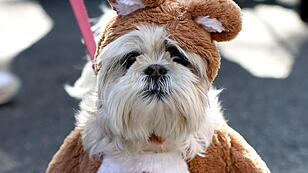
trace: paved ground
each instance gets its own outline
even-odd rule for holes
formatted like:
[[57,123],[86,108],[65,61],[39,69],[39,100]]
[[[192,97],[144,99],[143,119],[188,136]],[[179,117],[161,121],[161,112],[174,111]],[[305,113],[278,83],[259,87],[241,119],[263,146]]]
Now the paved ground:
[[[50,33],[21,53],[13,60],[12,69],[23,80],[23,88],[18,98],[14,103],[0,107],[0,172],[15,173],[37,173],[44,172],[51,158],[65,138],[74,127],[74,114],[78,109],[78,102],[67,95],[62,87],[66,83],[71,83],[78,78],[81,68],[85,61],[81,58],[85,53],[85,48],[79,43],[80,36],[79,31],[73,17],[68,2],[61,0],[50,1],[42,0],[40,4],[52,19],[54,26]],[[287,78],[282,79],[264,78],[256,77],[239,65],[223,58],[220,73],[214,84],[219,88],[226,88],[221,97],[226,116],[230,125],[241,133],[263,158],[274,173],[306,173],[308,169],[308,117],[307,113],[308,99],[307,89],[308,85],[307,75],[308,71],[308,39],[299,45],[298,51],[294,57],[294,62],[291,72]],[[91,0],[88,5],[91,17],[99,13],[97,5],[99,1]]]

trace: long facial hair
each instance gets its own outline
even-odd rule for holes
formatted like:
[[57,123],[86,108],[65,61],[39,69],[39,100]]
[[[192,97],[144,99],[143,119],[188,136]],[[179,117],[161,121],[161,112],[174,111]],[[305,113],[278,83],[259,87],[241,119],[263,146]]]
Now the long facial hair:
[[178,46],[176,42],[170,39],[162,27],[149,27],[141,26],[136,30],[126,34],[117,39],[105,47],[98,58],[98,63],[102,64],[97,79],[96,86],[90,94],[82,100],[80,113],[77,116],[77,123],[79,127],[83,128],[83,142],[85,149],[89,151],[91,156],[98,155],[104,153],[118,154],[122,153],[135,154],[139,154],[143,152],[151,152],[149,138],[154,135],[167,140],[161,147],[162,151],[173,151],[180,152],[185,159],[193,158],[197,154],[203,153],[210,143],[214,129],[211,119],[208,115],[209,103],[209,99],[207,94],[210,88],[210,84],[206,75],[207,63],[205,59],[194,53],[184,50]]

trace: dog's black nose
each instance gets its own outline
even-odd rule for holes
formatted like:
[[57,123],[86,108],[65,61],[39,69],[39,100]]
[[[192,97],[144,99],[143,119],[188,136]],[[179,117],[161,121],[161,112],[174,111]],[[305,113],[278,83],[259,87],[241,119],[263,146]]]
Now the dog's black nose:
[[149,76],[155,79],[156,79],[163,75],[167,74],[168,71],[164,66],[156,64],[152,64],[154,65],[151,65],[144,70],[144,73]]

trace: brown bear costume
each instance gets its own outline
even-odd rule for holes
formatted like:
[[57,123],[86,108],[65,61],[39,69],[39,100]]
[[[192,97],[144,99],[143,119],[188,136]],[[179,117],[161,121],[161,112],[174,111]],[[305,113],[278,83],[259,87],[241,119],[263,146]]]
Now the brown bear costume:
[[[118,12],[118,16],[112,19],[102,32],[98,45],[96,56],[98,56],[104,47],[114,40],[126,33],[134,29],[139,25],[154,25],[163,26],[173,40],[175,40],[182,48],[198,54],[207,59],[209,64],[207,72],[207,76],[212,83],[215,78],[220,65],[220,57],[214,41],[227,41],[233,39],[241,31],[241,13],[239,7],[231,0],[132,0],[143,4],[143,8],[131,9],[125,12],[120,5],[127,0],[110,0],[111,7]],[[251,146],[235,131],[226,124],[216,127],[211,145],[207,149],[205,153],[206,157],[197,156],[193,159],[187,162],[188,168],[191,173],[269,173],[270,171],[262,160]],[[88,151],[84,150],[82,142],[82,128],[76,127],[74,131],[67,137],[60,149],[55,155],[50,163],[46,172],[49,173],[96,173],[104,159],[103,157],[99,159],[90,160]],[[198,22],[200,17],[204,17],[218,20],[221,25],[212,23],[203,25],[202,22]],[[95,70],[99,72],[100,64],[95,63]]]

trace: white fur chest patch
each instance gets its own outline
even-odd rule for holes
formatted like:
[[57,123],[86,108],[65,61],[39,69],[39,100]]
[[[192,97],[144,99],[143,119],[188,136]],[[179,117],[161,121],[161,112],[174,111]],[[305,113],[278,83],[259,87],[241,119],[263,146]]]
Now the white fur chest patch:
[[175,153],[158,153],[156,154],[145,154],[133,157],[123,158],[116,157],[108,155],[104,155],[103,162],[99,169],[97,173],[189,173],[188,168],[186,163],[179,154]]

